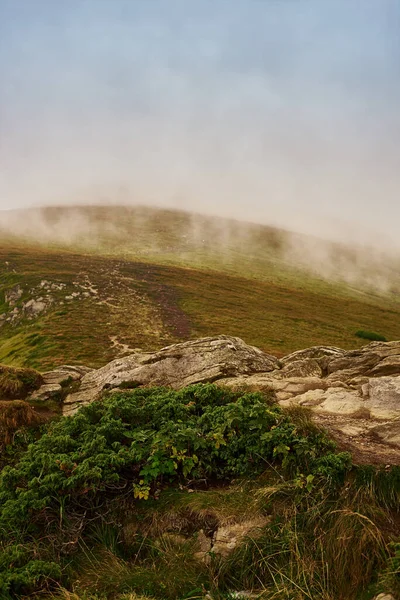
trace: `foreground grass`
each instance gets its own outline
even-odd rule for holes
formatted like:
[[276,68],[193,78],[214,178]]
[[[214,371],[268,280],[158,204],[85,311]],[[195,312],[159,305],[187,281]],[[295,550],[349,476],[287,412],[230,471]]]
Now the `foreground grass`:
[[[400,469],[353,468],[346,453],[336,453],[334,444],[310,420],[306,411],[285,412],[275,404],[272,395],[233,392],[210,385],[197,385],[178,392],[160,388],[115,393],[79,411],[77,415],[50,424],[42,437],[21,452],[0,477],[0,590],[4,599],[42,598],[72,600],[125,600],[130,597],[175,600],[202,598],[231,599],[246,590],[253,597],[273,599],[366,600],[381,591],[400,592]],[[244,527],[251,522],[229,553],[212,549],[214,533],[229,526]]]

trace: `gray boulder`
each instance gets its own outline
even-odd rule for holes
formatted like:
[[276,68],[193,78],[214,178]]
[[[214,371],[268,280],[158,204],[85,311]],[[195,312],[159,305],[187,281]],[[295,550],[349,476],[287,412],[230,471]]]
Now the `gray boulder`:
[[376,379],[369,379],[369,381],[363,388],[363,392],[367,399],[365,403],[369,410],[372,418],[382,420],[400,418],[400,377],[383,376]]
[[45,384],[61,384],[61,383],[69,380],[74,381],[81,379],[84,375],[94,370],[84,366],[77,366],[63,365],[51,371],[43,373],[43,379]]
[[62,387],[56,383],[54,384],[48,384],[42,385],[39,389],[35,391],[29,396],[28,401],[44,402],[48,400],[59,398],[62,391]]
[[393,342],[374,342],[365,346],[360,349],[346,352],[341,356],[330,358],[327,367],[329,374],[343,372],[348,380],[355,377],[364,376],[374,377],[388,375],[400,374],[400,340]]
[[115,360],[102,368],[87,374],[82,378],[79,392],[69,395],[64,402],[64,414],[72,414],[81,406],[98,399],[104,390],[116,388],[123,384],[130,386],[155,385],[167,386],[178,389],[191,384],[211,382],[226,378],[269,372],[281,368],[278,359],[246,344],[239,338],[222,335],[215,337],[208,337],[166,347],[155,353],[136,353],[127,357]]

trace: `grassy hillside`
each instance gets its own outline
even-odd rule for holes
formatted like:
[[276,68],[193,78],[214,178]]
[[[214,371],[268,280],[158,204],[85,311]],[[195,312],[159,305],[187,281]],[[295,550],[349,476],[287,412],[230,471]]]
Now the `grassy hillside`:
[[[17,366],[30,366],[41,369],[72,362],[98,366],[135,348],[154,349],[170,343],[200,336],[223,333],[235,335],[269,352],[280,355],[315,344],[330,344],[348,348],[358,347],[366,341],[354,336],[357,330],[375,331],[390,339],[400,338],[400,304],[393,299],[375,294],[347,292],[343,285],[334,285],[305,278],[288,283],[236,276],[226,272],[141,262],[74,253],[28,245],[3,243],[0,249],[0,313],[13,320],[2,320],[0,328],[0,362]],[[33,315],[26,306],[33,299],[45,306],[41,313]],[[19,296],[10,302],[10,293]]]

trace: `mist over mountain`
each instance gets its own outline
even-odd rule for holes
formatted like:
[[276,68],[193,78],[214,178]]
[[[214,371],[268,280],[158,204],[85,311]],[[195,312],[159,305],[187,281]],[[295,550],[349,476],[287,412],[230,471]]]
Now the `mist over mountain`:
[[398,108],[400,96],[398,25],[400,5],[389,0],[270,2],[235,0],[231,3],[204,1],[184,2],[180,0],[142,2],[90,0],[55,3],[50,0],[1,0],[0,9],[0,207],[6,209],[54,204],[128,204],[167,207],[273,225],[337,240],[398,247],[400,126]]

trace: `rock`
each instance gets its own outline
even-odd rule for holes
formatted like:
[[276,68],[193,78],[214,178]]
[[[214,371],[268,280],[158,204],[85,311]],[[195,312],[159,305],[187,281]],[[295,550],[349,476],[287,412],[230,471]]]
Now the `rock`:
[[137,353],[113,361],[104,367],[89,373],[82,378],[80,391],[65,398],[64,414],[72,414],[82,405],[87,404],[100,397],[102,390],[116,388],[123,383],[130,383],[134,385],[163,385],[178,389],[194,383],[214,382],[220,379],[261,372],[269,372],[280,368],[280,363],[276,358],[246,344],[239,338],[221,335],[216,337],[209,337],[170,346],[153,353]]
[[340,348],[327,346],[315,346],[310,348],[294,352],[286,356],[281,359],[281,363],[285,365],[302,360],[313,359],[319,361],[328,358],[330,359],[335,358],[339,358],[345,355],[347,353]]
[[400,418],[400,377],[383,376],[376,379],[369,379],[368,384],[364,386],[363,391],[368,398],[365,403],[369,410],[373,419],[387,419]]
[[197,534],[196,540],[197,550],[194,555],[196,559],[208,563],[210,560],[210,554],[212,543],[212,539],[206,536],[202,528]]
[[44,402],[55,398],[59,398],[62,391],[62,387],[58,384],[46,384],[41,386],[38,390],[35,391],[29,396],[28,401],[37,401]]
[[245,536],[255,536],[259,534],[262,527],[263,527],[268,523],[270,519],[260,517],[260,518],[221,527],[217,529],[213,537],[213,541],[211,551],[214,553],[224,557],[228,556],[242,541]]
[[369,413],[365,403],[356,392],[344,390],[330,389],[325,392],[323,400],[315,409],[317,412],[338,415],[345,415],[355,417],[368,417]]
[[319,378],[323,376],[323,370],[321,366],[318,361],[312,358],[297,360],[284,364],[282,371],[287,377],[310,377],[314,376]]
[[324,394],[325,389],[317,388],[317,389],[306,391],[303,393],[294,396],[288,399],[279,399],[279,403],[282,407],[286,407],[295,406],[314,407],[321,404],[325,397]]
[[394,596],[392,594],[388,593],[381,593],[376,596],[375,596],[373,600],[396,600]]
[[120,358],[97,370],[63,366],[45,374],[45,384],[58,385],[71,376],[74,380],[82,377],[79,391],[70,394],[64,402],[63,411],[65,415],[72,414],[81,406],[100,398],[103,392],[120,386],[163,385],[177,389],[193,383],[211,382],[234,389],[272,391],[282,407],[301,406],[310,408],[315,422],[328,430],[338,442],[340,448],[350,450],[358,463],[381,464],[399,464],[400,378],[393,375],[400,364],[400,342],[372,343],[358,350],[347,352],[334,347],[319,346],[296,352],[279,360],[233,337],[218,336],[172,345],[153,353],[138,351],[124,358]]
[[46,303],[42,301],[38,301],[34,299],[32,299],[28,301],[23,305],[23,310],[27,316],[29,318],[33,318],[40,314],[41,313],[46,309]]
[[329,374],[339,371],[345,372],[348,379],[362,375],[373,377],[387,375],[400,374],[400,340],[393,342],[374,342],[358,350],[346,352],[340,357],[331,358],[327,366]]
[[17,301],[22,297],[23,293],[23,291],[19,284],[17,285],[11,289],[6,291],[4,295],[5,296],[5,300],[10,306],[14,306]]
[[310,390],[319,389],[326,389],[326,384],[323,379],[316,377],[294,377],[282,378],[282,372],[273,372],[266,374],[258,374],[247,376],[239,376],[235,378],[230,378],[222,379],[217,383],[234,389],[244,387],[251,390],[272,391],[276,392],[278,399],[285,397],[289,398],[306,392]]
[[395,421],[387,423],[374,426],[369,430],[371,434],[376,435],[383,443],[393,445],[400,446],[400,420]]
[[365,406],[365,403],[356,392],[331,388],[325,391],[321,389],[311,390],[287,400],[281,401],[278,403],[284,407],[295,405],[307,407],[318,413],[340,415],[345,415],[355,417],[359,416],[362,417],[369,416],[369,413]]
[[200,552],[201,552],[205,553],[210,551],[211,549],[212,542],[211,538],[206,536],[202,528],[198,533],[197,536],[197,544]]
[[94,370],[87,367],[79,366],[75,366],[63,365],[54,370],[43,373],[43,377],[45,384],[60,384],[65,381],[69,379],[75,381],[80,379],[86,374]]

